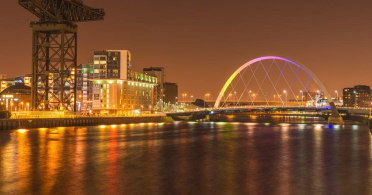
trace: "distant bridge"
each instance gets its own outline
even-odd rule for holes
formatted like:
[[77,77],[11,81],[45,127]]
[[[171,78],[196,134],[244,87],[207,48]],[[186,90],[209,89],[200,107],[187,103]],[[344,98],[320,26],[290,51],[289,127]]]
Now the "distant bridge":
[[330,109],[322,112],[329,112],[329,118],[328,122],[334,124],[342,124],[343,120],[338,110],[329,93],[322,83],[312,71],[306,66],[282,57],[274,56],[263,56],[252,60],[241,66],[231,75],[223,86],[216,100],[211,112],[215,113],[233,111],[243,111],[248,112],[249,110],[243,108],[237,109],[231,109],[231,107],[244,106],[278,106],[287,107],[287,109],[295,109],[291,106],[298,106],[297,110],[306,110],[303,99],[309,100],[309,107],[319,107],[322,95],[329,101]]
[[[244,106],[238,107],[228,107],[222,108],[202,109],[193,111],[185,112],[179,112],[167,113],[166,115],[171,117],[176,120],[193,120],[208,119],[208,118],[212,121],[218,121],[220,115],[248,114],[249,115],[261,114],[270,115],[296,116],[307,116],[328,118],[331,116],[332,112],[331,108],[302,107],[294,107],[296,106],[288,107],[268,106],[264,107],[260,106],[250,106],[252,107]],[[348,118],[351,116],[356,116],[364,118],[369,118],[371,114],[371,108],[361,108],[341,107],[337,107],[338,113],[343,117]]]

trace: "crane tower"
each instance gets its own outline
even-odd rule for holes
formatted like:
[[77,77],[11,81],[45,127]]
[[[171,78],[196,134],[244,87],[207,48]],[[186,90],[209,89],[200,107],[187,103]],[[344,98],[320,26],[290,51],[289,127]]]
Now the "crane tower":
[[105,13],[103,9],[95,9],[88,6],[84,5],[82,1],[76,0],[18,0],[20,5],[38,17],[40,21],[34,22],[29,22],[32,29],[32,110],[67,110],[76,111],[76,83],[77,63],[77,26],[74,22],[96,21],[104,19]]

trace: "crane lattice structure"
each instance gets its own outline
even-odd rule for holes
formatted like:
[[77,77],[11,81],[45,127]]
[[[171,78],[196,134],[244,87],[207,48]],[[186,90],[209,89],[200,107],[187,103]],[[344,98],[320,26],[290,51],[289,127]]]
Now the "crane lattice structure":
[[57,110],[71,110],[76,111],[76,83],[77,63],[77,26],[74,22],[96,21],[104,19],[105,13],[103,9],[95,9],[85,5],[80,0],[19,0],[19,4],[39,18],[40,20],[36,22],[29,22],[32,29],[32,90],[32,110],[44,109],[48,110],[52,109]]

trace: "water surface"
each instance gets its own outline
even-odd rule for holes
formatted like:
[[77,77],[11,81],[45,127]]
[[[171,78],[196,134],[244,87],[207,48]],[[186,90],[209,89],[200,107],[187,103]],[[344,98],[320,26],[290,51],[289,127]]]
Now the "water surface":
[[302,124],[283,123],[277,120],[249,122],[212,122],[196,123],[192,122],[154,123],[89,127],[81,127],[0,131],[0,194],[249,194],[372,194],[372,150],[370,133],[367,126],[350,123],[342,126],[329,126],[321,120],[315,119],[294,118],[283,121],[294,120]]

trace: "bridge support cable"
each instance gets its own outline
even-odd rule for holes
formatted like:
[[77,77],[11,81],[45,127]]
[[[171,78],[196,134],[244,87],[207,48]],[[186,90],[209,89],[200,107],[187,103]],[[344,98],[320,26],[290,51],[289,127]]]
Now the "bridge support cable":
[[[244,85],[244,90],[241,95],[239,99],[236,104],[236,106],[237,106],[243,96],[245,91],[246,91],[248,96],[250,96],[248,88],[244,81],[244,80],[241,73],[239,73],[240,78]],[[250,83],[252,78],[253,78],[253,76],[257,70],[259,66],[257,66],[255,70],[255,71],[250,78],[250,79],[248,83],[249,86],[249,82]],[[245,73],[247,69],[245,69],[243,74]],[[253,102],[251,98],[252,103],[253,105]],[[260,62],[261,64],[261,61]]]
[[[283,74],[284,69],[284,67],[282,71],[280,71],[280,74],[286,83],[289,89],[289,91],[291,91],[293,96],[296,97],[296,96],[292,89],[287,80]],[[279,70],[279,67],[277,63],[276,62],[275,60],[275,63],[277,66]],[[288,99],[286,99],[286,103],[288,106]],[[289,63],[287,62],[287,60],[285,64]],[[287,65],[290,66],[290,64]]]
[[[276,94],[277,92],[278,97],[280,100],[283,106],[284,106],[284,101],[281,97],[279,92],[277,90],[277,88],[276,88],[280,80],[281,76],[282,75],[279,75],[274,86],[273,84],[273,88],[274,87]],[[272,94],[271,92],[270,96],[273,96],[274,89],[273,91],[272,89]],[[286,64],[284,64],[283,69],[284,70]],[[279,71],[282,71],[280,70],[282,69],[278,68]],[[276,59],[274,59],[273,64],[275,60]]]
[[[245,89],[247,93],[248,97],[250,97],[250,100],[252,104],[253,106],[254,104],[252,100],[252,98],[250,94],[247,86],[246,83],[245,83],[243,78],[241,74],[239,72],[239,75],[243,82]],[[243,92],[242,95],[244,94]],[[252,76],[251,77],[252,79]]]
[[[257,103],[257,105],[269,106],[272,105],[272,98],[274,98],[274,104],[279,103],[275,100],[276,94],[283,105],[284,107],[284,100],[282,96],[285,93],[287,105],[294,96],[295,100],[290,104],[292,105],[297,104],[301,106],[299,96],[295,92],[298,88],[302,100],[305,94],[309,97],[305,100],[313,102],[314,100],[311,94],[315,94],[314,90],[318,90],[316,94],[320,95],[318,91],[324,92],[325,97],[328,99],[332,108],[332,123],[342,123],[342,118],[340,119],[339,115],[330,95],[324,86],[312,71],[305,66],[284,58],[275,56],[266,56],[254,59],[246,63],[240,67],[232,74],[223,87],[215,103],[215,108],[221,107],[221,99],[224,107],[228,99],[232,97],[232,95],[226,96],[225,92],[232,90],[234,94],[234,106],[242,105],[242,99],[245,98],[245,94],[248,94],[247,103],[253,105]],[[278,90],[281,86],[288,90],[282,93]],[[267,67],[269,60],[272,60],[269,67]],[[250,88],[257,93],[251,93]],[[249,80],[243,79],[248,76]],[[241,93],[236,93],[238,89]],[[251,81],[255,79],[255,83]],[[292,67],[297,65],[297,68]]]
[[[310,94],[309,95],[308,88],[309,84],[312,77],[311,76],[310,74],[309,77],[309,78],[307,82],[306,87],[304,85],[296,73],[296,76],[299,82],[306,92],[308,96],[309,96],[312,101],[314,101]],[[294,71],[292,68],[291,66],[292,71]],[[300,68],[299,65],[298,68]],[[301,94],[302,96],[304,95],[302,94]]]
[[[235,88],[232,81],[230,84],[232,88],[228,94],[231,94],[232,91],[235,91]],[[229,98],[229,96],[225,97],[227,96],[225,96],[223,104],[221,107],[223,107],[226,103],[226,102]],[[249,79],[248,84],[248,86],[253,78],[253,75],[251,75],[250,79]],[[244,80],[242,76],[236,83],[239,83],[240,80]],[[259,66],[257,66],[255,70],[255,72],[256,72]],[[244,75],[247,70],[246,68],[243,73]],[[238,74],[240,75],[241,73],[239,72]],[[252,100],[252,104],[254,104],[253,102]],[[224,95],[223,93],[222,95]]]
[[[263,69],[265,73],[265,75],[260,85],[261,91],[262,89],[262,87],[265,81],[268,76],[267,72],[262,62],[263,61],[259,61],[259,63],[257,64],[261,65],[261,66]],[[269,107],[269,102],[266,98],[266,94],[263,94],[265,98],[267,104]],[[272,63],[269,68],[269,72],[272,66]],[[270,80],[270,77],[269,78]],[[270,97],[269,98],[270,100]]]
[[265,96],[260,84],[259,83],[257,79],[257,78],[253,72],[252,68],[251,67],[250,65],[249,67],[251,70],[253,74],[253,78],[254,77],[256,81],[260,91],[261,91],[264,96],[265,101],[267,102],[266,96]]
[[[294,72],[292,67],[290,64],[289,66],[293,72],[294,74],[293,79],[292,77],[292,81],[290,85],[291,90],[294,82],[294,80],[295,80],[299,70],[299,66],[297,66],[297,68],[296,72]],[[298,100],[298,97],[297,99],[295,94],[294,93],[294,98],[295,98],[299,106],[301,106],[301,105]]]
[[[274,89],[276,93],[279,94],[276,87],[277,83],[274,87],[274,85],[269,75],[269,73],[273,65],[275,60],[272,61],[274,62],[272,62],[268,71],[265,70],[267,69],[265,69],[263,64],[261,60],[260,63],[262,66],[265,72],[265,78],[268,77],[272,86],[273,86],[273,89],[269,97],[269,100],[271,100],[271,98],[273,95]],[[279,98],[281,101],[284,106],[284,104],[282,99],[279,95]],[[280,76],[279,75],[278,81],[280,80]]]
[[312,78],[310,74],[308,81],[307,80],[307,84],[305,89],[306,91],[308,96],[310,97],[311,101],[315,101],[314,100],[310,94],[309,95],[308,88],[309,84]]

